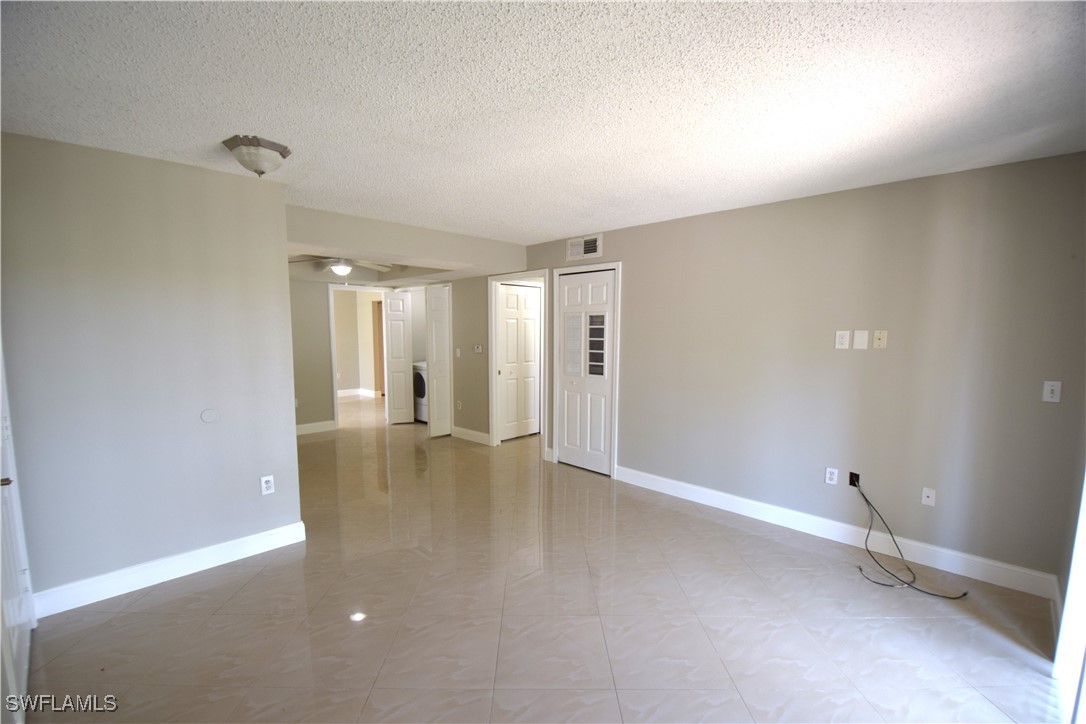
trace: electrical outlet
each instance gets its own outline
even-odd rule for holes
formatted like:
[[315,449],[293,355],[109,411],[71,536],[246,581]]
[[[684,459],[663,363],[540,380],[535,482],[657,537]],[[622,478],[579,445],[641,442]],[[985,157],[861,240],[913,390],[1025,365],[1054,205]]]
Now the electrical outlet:
[[850,339],[851,333],[847,330],[838,330],[835,334],[835,349],[849,349],[850,345]]
[[924,505],[934,507],[936,494],[934,489],[925,487],[922,490],[921,503]]
[[849,485],[855,487],[859,487],[860,483],[860,474],[855,472],[849,472]]
[[459,400],[457,400],[456,403],[456,408],[457,410],[461,410],[462,408],[462,402]]
[[482,354],[483,350],[483,345],[481,344],[474,344],[473,349],[474,353],[478,354]]
[[261,491],[264,496],[275,492],[274,480],[274,476],[268,475],[260,478]]
[[825,484],[836,485],[838,481],[838,470],[834,468],[825,468]]

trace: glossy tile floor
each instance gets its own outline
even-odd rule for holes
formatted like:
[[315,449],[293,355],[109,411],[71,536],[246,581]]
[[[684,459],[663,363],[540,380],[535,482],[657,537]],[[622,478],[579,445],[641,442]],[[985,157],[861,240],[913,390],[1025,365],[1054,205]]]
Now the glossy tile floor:
[[1049,601],[919,567],[924,582],[945,591],[971,590],[962,602],[874,586],[857,573],[862,551],[618,483],[578,469],[541,462],[538,437],[508,442],[494,449],[450,438],[428,440],[423,425],[384,427],[379,402],[342,402],[340,431],[300,437],[301,496],[308,541],[43,620],[33,638],[31,693],[117,695],[119,709],[110,715],[41,715],[31,720],[166,721],[484,722],[489,721],[689,722],[702,721],[1060,721],[1056,692],[1047,676],[1054,645]]

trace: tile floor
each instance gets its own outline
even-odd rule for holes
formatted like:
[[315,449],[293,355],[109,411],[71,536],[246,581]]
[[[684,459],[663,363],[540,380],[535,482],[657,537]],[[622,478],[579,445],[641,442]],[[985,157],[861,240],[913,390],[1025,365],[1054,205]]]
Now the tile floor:
[[541,462],[538,437],[490,448],[450,438],[427,440],[424,425],[384,427],[378,402],[363,400],[342,403],[340,431],[299,438],[302,508],[308,541],[42,620],[33,638],[31,693],[116,695],[119,709],[110,715],[43,714],[31,719],[134,721],[513,722],[1061,721],[1056,692],[1048,676],[1054,639],[1049,601],[928,569],[919,569],[926,583],[946,591],[971,590],[966,600],[948,601],[872,585],[858,575],[862,551],[626,485],[578,469]]

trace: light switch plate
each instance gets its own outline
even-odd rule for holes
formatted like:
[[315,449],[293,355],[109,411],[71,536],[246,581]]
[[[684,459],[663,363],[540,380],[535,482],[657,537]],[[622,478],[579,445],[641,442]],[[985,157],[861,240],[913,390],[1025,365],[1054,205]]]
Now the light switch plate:
[[874,333],[874,338],[873,347],[876,349],[884,349],[887,347],[888,337],[888,331],[884,330],[876,330]]
[[849,349],[850,345],[850,331],[846,330],[838,330],[835,334],[835,349]]
[[857,330],[853,332],[853,349],[868,349],[869,334],[868,330]]
[[1062,387],[1062,383],[1059,381],[1044,381],[1042,400],[1045,402],[1059,403],[1061,401]]

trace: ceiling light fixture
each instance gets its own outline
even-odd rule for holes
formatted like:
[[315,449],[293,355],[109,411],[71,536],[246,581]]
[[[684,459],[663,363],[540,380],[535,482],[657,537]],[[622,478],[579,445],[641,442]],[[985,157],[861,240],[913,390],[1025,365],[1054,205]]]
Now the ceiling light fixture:
[[352,265],[344,260],[339,260],[332,264],[329,268],[332,272],[339,276],[346,276],[350,274],[352,270]]
[[276,170],[292,152],[284,145],[255,136],[241,135],[236,135],[221,142],[225,147],[231,151],[240,164],[260,177],[269,172]]

